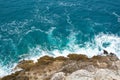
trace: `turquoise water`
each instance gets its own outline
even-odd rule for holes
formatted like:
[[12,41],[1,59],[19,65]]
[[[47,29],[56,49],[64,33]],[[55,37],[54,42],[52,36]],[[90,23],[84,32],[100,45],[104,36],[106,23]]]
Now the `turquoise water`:
[[109,52],[113,52],[117,54],[120,58],[120,0],[19,0],[21,1],[15,0],[0,0],[0,76],[6,75],[11,72],[11,71],[18,61],[22,60],[23,59],[31,59],[35,60],[39,57],[45,55],[49,55],[56,56],[61,55],[65,56],[69,53],[80,53],[88,55],[90,57],[94,55],[99,54],[103,51],[103,49],[107,50]]

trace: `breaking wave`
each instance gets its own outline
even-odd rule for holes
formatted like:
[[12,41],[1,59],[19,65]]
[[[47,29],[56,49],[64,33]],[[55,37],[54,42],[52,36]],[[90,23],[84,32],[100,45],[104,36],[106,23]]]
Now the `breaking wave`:
[[32,60],[37,61],[38,58],[45,55],[56,56],[66,56],[71,53],[84,54],[85,54],[89,57],[92,57],[94,55],[100,54],[104,51],[102,50],[106,50],[110,53],[111,52],[115,53],[120,59],[120,5],[120,1],[119,0],[115,1],[103,0],[90,0],[86,1],[82,0],[66,0],[59,0],[61,1],[53,0],[31,0],[11,1],[12,0],[5,2],[0,1],[1,3],[0,11],[3,10],[0,14],[0,76],[4,76],[14,72],[14,68],[17,64],[19,61],[24,59],[27,60],[31,59]]

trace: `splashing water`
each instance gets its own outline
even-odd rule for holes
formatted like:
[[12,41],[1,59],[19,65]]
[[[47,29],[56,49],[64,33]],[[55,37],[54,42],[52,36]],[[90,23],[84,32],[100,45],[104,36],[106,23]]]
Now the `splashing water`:
[[25,60],[31,59],[35,61],[40,57],[44,55],[57,56],[66,56],[70,53],[85,54],[91,57],[94,55],[101,54],[105,49],[106,51],[115,53],[119,58],[120,56],[120,20],[119,22],[120,14],[120,1],[118,0],[114,1],[106,0],[91,0],[87,1],[81,0],[62,0],[58,1],[54,0],[24,0],[18,1],[14,0],[11,0],[7,1],[0,1],[1,6],[0,9],[0,76],[4,76],[9,74],[14,71],[13,70],[14,68],[20,60],[27,59]]

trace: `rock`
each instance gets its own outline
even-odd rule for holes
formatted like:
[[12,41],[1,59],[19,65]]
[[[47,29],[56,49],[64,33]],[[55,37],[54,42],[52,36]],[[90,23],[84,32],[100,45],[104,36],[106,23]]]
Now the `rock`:
[[98,62],[97,60],[97,64],[99,68],[107,68],[108,64],[104,62]]
[[79,70],[74,72],[65,78],[67,79],[65,80],[94,80],[93,77],[93,75],[91,74],[92,73],[86,70]]
[[72,62],[63,67],[62,72],[69,73],[71,73],[79,69],[77,64],[74,60],[74,62]]
[[85,71],[86,70],[90,72],[92,72],[96,71],[96,68],[92,65],[88,65],[90,66],[85,67]]
[[98,69],[94,76],[94,79],[97,80],[120,80],[120,76],[119,73],[118,75],[116,71],[105,69]]
[[118,70],[120,70],[120,60],[119,60],[115,62],[115,64]]
[[108,55],[108,52],[105,50],[103,50],[103,54]]
[[79,70],[74,72],[68,76],[67,75],[66,80],[119,80],[120,78],[120,74],[119,76],[120,72],[112,70],[106,69],[98,69],[97,71],[91,72],[90,72],[86,70]]
[[65,80],[65,73],[61,72],[57,73],[55,73],[50,80]]
[[116,55],[114,53],[110,53],[111,56]]
[[114,54],[108,56],[111,61],[116,61],[120,59]]
[[26,76],[19,76],[13,79],[14,80],[28,80],[30,79]]
[[35,65],[33,61],[31,60],[24,60],[20,62],[19,62],[15,69],[20,68],[26,70],[30,70],[30,68],[31,68]]
[[120,61],[117,56],[112,54],[113,55],[108,55],[104,56],[100,55],[94,56],[91,58],[89,58],[84,55],[73,54],[66,57],[61,56],[56,58],[47,56],[44,56],[37,60],[39,61],[35,63],[31,60],[24,60],[18,63],[17,67],[22,68],[22,70],[14,73],[10,75],[4,77],[0,80],[120,80]]

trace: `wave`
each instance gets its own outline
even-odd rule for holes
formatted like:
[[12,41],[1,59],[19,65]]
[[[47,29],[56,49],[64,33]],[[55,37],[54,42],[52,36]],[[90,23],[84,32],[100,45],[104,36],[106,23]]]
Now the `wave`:
[[[120,37],[116,35],[111,34],[107,34],[101,33],[95,36],[92,41],[86,42],[84,45],[84,47],[79,46],[82,44],[76,44],[76,39],[77,41],[76,37],[77,33],[71,32],[70,36],[68,37],[69,41],[65,48],[63,50],[59,49],[47,50],[49,49],[43,49],[43,47],[39,45],[34,46],[36,47],[30,48],[29,47],[29,52],[19,56],[21,59],[21,60],[25,59],[23,60],[34,60],[36,62],[38,58],[45,55],[54,56],[54,57],[59,56],[67,56],[69,54],[74,53],[81,54],[85,54],[89,57],[91,57],[95,55],[101,54],[104,51],[102,50],[106,50],[110,53],[111,52],[115,53],[120,59]],[[13,67],[15,67],[17,65],[15,62],[14,66],[11,67],[10,65],[10,67],[2,65],[0,65],[0,74],[1,72],[0,76],[4,76],[9,74],[14,71],[12,71]],[[52,33],[52,31],[55,29],[54,26],[53,28],[49,30],[51,33],[50,36]],[[49,36],[49,37],[50,39],[51,37]]]
[[24,56],[25,59],[31,59],[35,61],[37,61],[37,59],[41,56],[45,55],[56,56],[66,56],[70,53],[86,54],[87,55],[90,57],[94,56],[95,55],[101,54],[103,50],[107,50],[110,54],[110,52],[116,53],[116,55],[120,57],[120,48],[119,50],[120,44],[120,37],[116,35],[110,34],[112,35],[108,34],[100,33],[100,34],[95,36],[93,40],[89,42],[86,42],[84,45],[84,47],[79,46],[82,44],[76,44],[76,35],[78,34],[74,33],[70,33],[72,34],[68,37],[69,39],[69,41],[65,48],[63,50],[59,49],[47,50],[49,49],[43,49],[42,46],[38,45],[35,46],[37,47],[29,48],[29,53]]
[[[120,20],[119,9],[118,3],[116,1],[113,5],[112,1],[98,1],[100,0],[94,1],[86,1],[82,0],[80,1],[76,0],[76,1],[71,0],[67,1],[63,0],[59,1],[54,1],[46,0],[48,1],[40,0],[34,0],[34,5],[32,2],[32,6],[27,7],[32,7],[23,9],[29,11],[32,13],[28,15],[22,13],[23,16],[19,16],[22,12],[12,13],[12,15],[15,15],[15,19],[9,21],[9,19],[7,22],[7,19],[11,18],[11,15],[5,15],[5,24],[4,21],[0,23],[0,44],[0,54],[1,52],[0,59],[0,76],[4,76],[9,74],[12,73],[14,68],[17,64],[18,60],[24,60],[22,59],[29,60],[33,60],[36,62],[38,58],[45,55],[54,56],[54,57],[59,56],[66,56],[69,54],[74,53],[81,54],[85,54],[89,57],[100,54],[105,50],[106,50],[110,53],[111,52],[116,53],[116,54],[120,59],[120,31],[119,24]],[[26,4],[25,6],[21,7],[22,8],[23,8],[28,6]],[[17,14],[21,19],[17,18]],[[23,5],[25,4],[24,2]],[[26,17],[28,16],[29,18]],[[103,32],[105,33],[100,33]],[[117,34],[119,35],[114,35]],[[12,52],[7,52],[10,51]]]
[[90,57],[95,56],[93,55],[101,54],[103,50],[107,50],[110,54],[110,52],[116,53],[116,55],[120,57],[120,48],[119,50],[120,44],[120,37],[116,35],[111,34],[110,36],[110,34],[106,34],[100,33],[99,35],[95,36],[95,38],[90,42],[86,42],[84,45],[84,47],[80,47],[80,44],[76,44],[76,39],[75,35],[78,35],[74,33],[71,33],[70,37],[68,37],[69,39],[69,41],[67,45],[62,51],[59,49],[54,49],[51,51],[47,49],[42,50],[44,49],[39,45],[36,45],[36,47],[30,48],[29,49],[29,53],[25,55],[25,54],[21,56],[23,57],[24,55],[24,59],[28,59],[26,60],[30,59],[36,61],[37,61],[37,59],[41,56],[45,55],[56,56],[66,56],[70,53],[86,54],[87,55]]
[[119,15],[115,12],[111,13],[116,17],[117,17],[117,22],[120,22],[120,15]]

